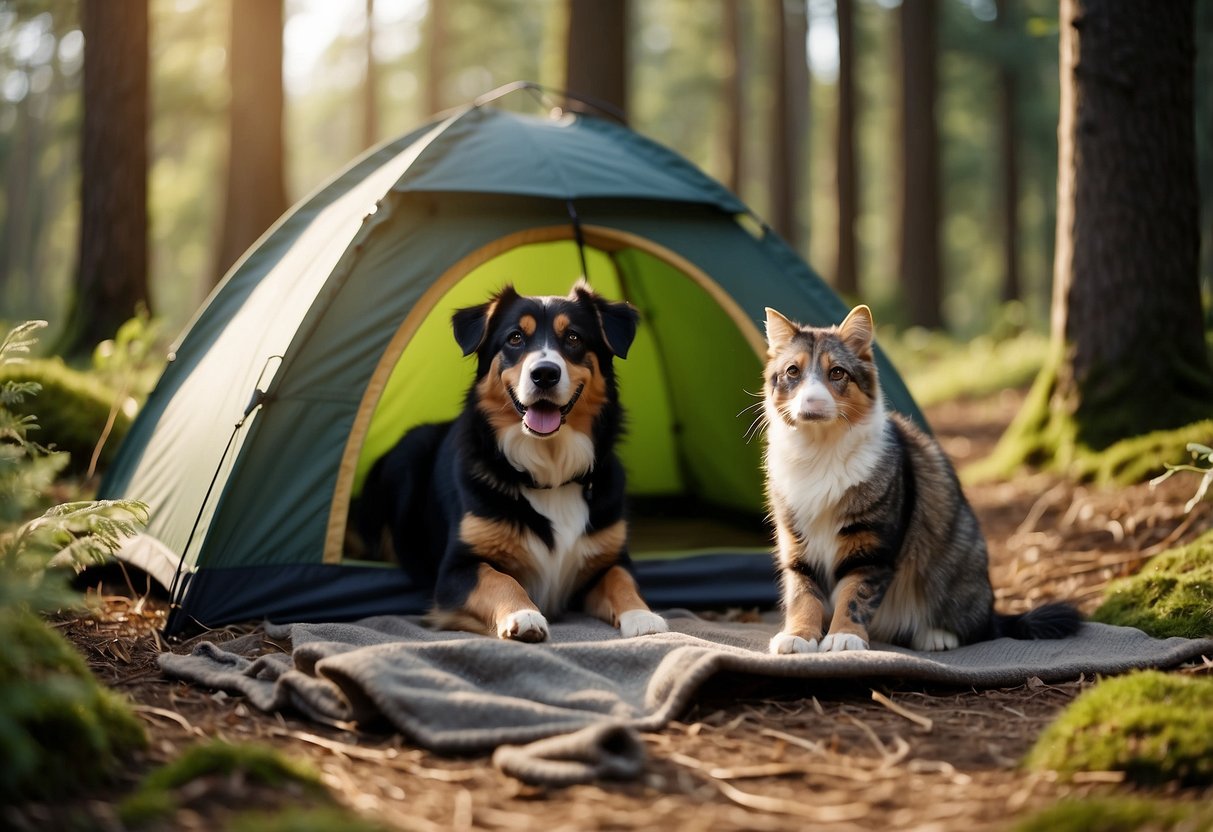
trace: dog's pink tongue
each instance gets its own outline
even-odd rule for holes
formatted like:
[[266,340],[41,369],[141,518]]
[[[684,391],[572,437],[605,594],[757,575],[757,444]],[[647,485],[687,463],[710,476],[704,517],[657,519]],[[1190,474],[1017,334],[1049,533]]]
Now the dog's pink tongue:
[[555,432],[561,426],[561,417],[558,407],[545,403],[537,403],[526,410],[524,420],[528,428],[535,433],[543,435]]

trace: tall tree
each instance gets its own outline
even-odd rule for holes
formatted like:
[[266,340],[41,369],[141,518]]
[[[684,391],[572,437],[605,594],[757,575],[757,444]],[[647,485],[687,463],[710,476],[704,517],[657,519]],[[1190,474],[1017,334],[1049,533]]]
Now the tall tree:
[[1203,332],[1197,268],[1199,231],[1194,134],[1194,0],[1147,5],[1107,0],[1061,0],[1060,41],[1061,114],[1059,123],[1058,212],[1053,304],[1053,362],[1040,377],[1026,406],[1004,440],[1003,453],[1037,460],[1065,460],[1078,448],[1101,449],[1120,439],[1209,418],[1213,411],[1213,378]]
[[[627,0],[568,0],[569,15],[565,90],[589,98],[609,106],[626,116],[627,108]],[[569,106],[575,109],[580,105],[575,101],[570,101]]]
[[725,154],[727,159],[727,173],[725,181],[731,192],[740,193],[742,181],[743,145],[744,140],[743,121],[744,98],[743,93],[746,78],[741,15],[739,0],[723,0],[722,11],[726,70],[724,80],[724,114],[723,118]]
[[147,219],[148,42],[148,0],[84,0],[81,6],[81,21],[85,42],[84,65],[84,112],[81,148],[81,215],[78,264],[65,327],[56,348],[63,355],[86,355],[101,341],[112,337],[123,322],[132,316],[140,305],[149,306]]
[[378,71],[375,55],[375,0],[365,0],[364,64],[362,126],[362,147],[366,148],[375,144],[379,136],[378,81]]
[[901,72],[901,129],[900,282],[910,324],[932,328],[942,327],[942,263],[939,244],[940,200],[938,176],[939,164],[939,146],[935,112],[937,72],[937,0],[913,0],[901,4],[899,11]]
[[836,15],[839,49],[839,66],[837,84],[836,180],[837,222],[838,237],[834,281],[834,288],[845,296],[853,298],[859,294],[857,254],[855,227],[858,210],[858,191],[856,175],[854,52],[854,13],[853,0],[836,0]]
[[772,143],[772,161],[769,170],[773,228],[795,249],[800,243],[800,220],[797,209],[803,171],[802,150],[805,141],[809,91],[807,61],[808,18],[805,0],[769,0],[775,7],[775,91],[771,125]]
[[425,91],[424,97],[426,116],[442,111],[445,107],[444,91],[446,75],[446,67],[443,58],[446,52],[448,37],[446,16],[448,0],[429,0],[426,24],[426,37],[427,41]]
[[1003,250],[1003,276],[1000,295],[1002,302],[1019,300],[1022,295],[1019,260],[1019,229],[1018,212],[1019,194],[1017,77],[1015,67],[1009,62],[1007,45],[1015,30],[1011,7],[1007,0],[996,0],[997,26],[1004,45],[997,75],[998,97],[999,162],[1000,166],[1002,236]]
[[229,68],[231,92],[227,181],[223,223],[214,276],[216,282],[243,253],[287,208],[284,170],[283,125],[284,96],[282,74],[284,14],[282,0],[232,0],[231,41]]

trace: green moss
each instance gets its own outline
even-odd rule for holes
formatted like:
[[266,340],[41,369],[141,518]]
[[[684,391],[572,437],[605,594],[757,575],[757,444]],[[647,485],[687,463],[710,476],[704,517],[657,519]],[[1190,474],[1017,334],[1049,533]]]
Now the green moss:
[[[11,410],[18,415],[37,414],[39,429],[31,434],[31,439],[71,454],[70,470],[80,474],[87,469],[96,445],[103,433],[118,394],[88,374],[72,369],[56,358],[0,366],[0,381],[35,382],[43,387],[38,394],[12,406]],[[131,423],[131,415],[119,409],[100,459],[101,466],[108,464]]]
[[1078,771],[1123,771],[1132,782],[1149,785],[1175,781],[1187,786],[1213,783],[1213,680],[1147,671],[1105,680],[1076,699],[1040,737],[1024,762],[1030,769],[1058,771],[1064,778]]
[[1092,621],[1136,627],[1158,638],[1178,636],[1193,638],[1213,635],[1213,530],[1186,546],[1165,552],[1149,560],[1136,575],[1113,582],[1105,591],[1103,604],[1092,614]]
[[31,613],[9,608],[0,611],[0,717],[0,803],[67,795],[106,781],[131,752],[146,745],[146,735],[124,700],[98,684],[70,644]]
[[336,829],[345,832],[385,832],[386,827],[366,820],[338,807],[326,807],[314,809],[289,809],[279,813],[251,812],[237,816],[227,825],[227,832],[331,832]]
[[1213,810],[1195,805],[1136,798],[1093,798],[1084,800],[1066,800],[1039,812],[1018,823],[1014,828],[1016,832],[1134,832],[1141,829],[1148,829],[1154,832],[1168,832],[1172,830],[1207,830],[1213,827]]
[[290,759],[272,748],[250,744],[231,744],[220,741],[212,741],[192,748],[176,760],[150,773],[135,793],[119,806],[119,816],[127,825],[138,826],[175,812],[178,805],[173,791],[199,778],[214,775],[229,776],[240,773],[245,781],[259,785],[275,788],[293,784],[301,785],[315,797],[324,797],[326,793],[317,773],[308,765]]

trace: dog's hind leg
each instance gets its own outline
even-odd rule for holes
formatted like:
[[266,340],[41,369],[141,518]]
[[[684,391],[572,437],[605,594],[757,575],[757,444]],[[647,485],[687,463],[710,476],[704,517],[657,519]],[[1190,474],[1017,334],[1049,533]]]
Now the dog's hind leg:
[[586,595],[585,607],[587,612],[619,628],[624,638],[668,631],[668,624],[661,616],[651,612],[639,594],[633,576],[621,566],[615,565],[606,570],[598,581]]

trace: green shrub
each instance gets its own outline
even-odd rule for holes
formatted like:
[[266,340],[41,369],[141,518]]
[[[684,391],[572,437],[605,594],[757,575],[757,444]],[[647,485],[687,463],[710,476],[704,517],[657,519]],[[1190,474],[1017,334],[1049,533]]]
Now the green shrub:
[[1016,832],[1134,832],[1147,828],[1153,832],[1170,832],[1174,830],[1213,830],[1213,811],[1207,807],[1139,798],[1118,798],[1093,798],[1082,800],[1066,800],[1033,815],[1015,825]]
[[1136,575],[1113,582],[1105,590],[1103,604],[1092,614],[1092,621],[1135,627],[1157,637],[1181,636],[1191,638],[1213,636],[1213,530],[1186,546],[1164,552],[1148,561]]
[[1151,671],[1143,671],[1103,681],[1077,698],[1042,734],[1024,762],[1030,769],[1059,771],[1063,778],[1080,771],[1124,771],[1130,781],[1146,785],[1175,782],[1185,785],[1213,784],[1213,680]]
[[134,401],[124,404],[118,401],[120,395],[89,374],[74,370],[57,358],[0,365],[0,383],[11,382],[19,384],[33,383],[41,386],[36,398],[12,404],[9,409],[20,417],[38,413],[38,431],[32,437],[41,444],[70,454],[69,471],[80,475],[87,471],[95,449],[112,417],[113,421],[99,463],[103,468],[111,459],[130,426],[134,412]]
[[108,780],[124,757],[147,743],[143,728],[120,697],[99,685],[79,655],[65,639],[30,612],[11,607],[0,607],[0,746],[0,804],[67,795]]
[[199,778],[216,775],[229,776],[240,773],[247,782],[275,788],[297,783],[315,798],[326,798],[327,794],[316,773],[310,766],[290,759],[272,748],[249,744],[230,744],[219,740],[192,747],[177,759],[149,774],[135,793],[119,806],[119,815],[126,825],[138,826],[165,817],[176,811],[179,806],[174,791]]

